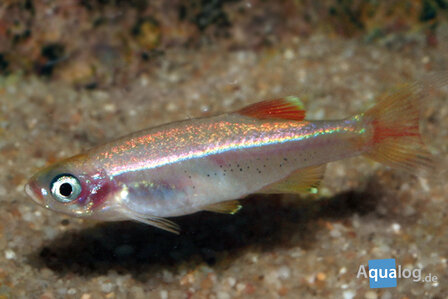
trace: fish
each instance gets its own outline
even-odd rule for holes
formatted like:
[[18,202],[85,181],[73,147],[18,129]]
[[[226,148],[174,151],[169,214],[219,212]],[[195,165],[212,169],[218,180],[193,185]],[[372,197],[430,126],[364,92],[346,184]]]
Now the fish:
[[99,146],[46,167],[32,176],[25,186],[26,193],[38,204],[51,210],[72,216],[105,221],[133,220],[175,233],[180,233],[180,226],[166,218],[206,211],[234,214],[242,207],[238,200],[254,193],[274,193],[315,194],[324,175],[326,163],[362,155],[388,166],[414,172],[418,170],[431,174],[435,166],[435,160],[424,144],[419,126],[426,88],[419,84],[408,84],[403,87],[378,97],[376,105],[364,112],[338,120],[307,120],[303,103],[299,97],[293,96],[259,102],[235,111],[214,116],[178,121],[139,131]]

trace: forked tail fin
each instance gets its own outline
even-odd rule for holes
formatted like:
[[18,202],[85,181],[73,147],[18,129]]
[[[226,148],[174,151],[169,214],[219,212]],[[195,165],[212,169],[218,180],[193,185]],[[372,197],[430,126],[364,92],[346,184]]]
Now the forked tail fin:
[[381,99],[378,104],[365,113],[366,120],[373,126],[373,132],[369,144],[370,149],[365,155],[377,161],[392,167],[396,167],[412,171],[420,169],[427,173],[431,173],[435,166],[434,158],[426,148],[422,140],[419,124],[421,119],[422,106],[424,98],[432,87],[438,87],[446,85],[448,76],[444,73],[440,82],[419,83],[405,86],[394,93],[388,95]]

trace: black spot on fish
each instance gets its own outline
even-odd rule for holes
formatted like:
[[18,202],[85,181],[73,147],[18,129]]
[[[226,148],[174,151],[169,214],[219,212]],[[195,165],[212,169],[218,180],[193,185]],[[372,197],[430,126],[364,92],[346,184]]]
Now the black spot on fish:
[[244,171],[242,170],[244,169],[240,168],[240,172]]
[[210,177],[210,174],[207,174],[207,177]]
[[285,162],[289,160],[286,158],[283,159]]

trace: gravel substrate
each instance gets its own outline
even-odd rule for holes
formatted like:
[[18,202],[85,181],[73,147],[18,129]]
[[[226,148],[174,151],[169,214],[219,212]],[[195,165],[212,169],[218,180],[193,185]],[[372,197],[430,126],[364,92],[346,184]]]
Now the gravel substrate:
[[[243,201],[244,208],[235,216],[202,213],[174,219],[184,229],[180,237],[133,222],[105,223],[70,218],[38,207],[25,195],[23,187],[28,177],[39,167],[136,130],[172,121],[230,111],[259,100],[286,95],[301,95],[312,119],[332,119],[345,117],[364,110],[374,104],[376,96],[404,81],[415,80],[432,70],[448,70],[448,28],[445,24],[437,30],[438,46],[428,46],[425,35],[416,32],[395,37],[384,43],[369,44],[360,39],[348,39],[317,34],[305,39],[298,38],[263,49],[235,49],[230,51],[211,46],[195,50],[169,50],[154,68],[141,74],[127,86],[88,90],[63,83],[15,73],[0,78],[0,249],[0,298],[253,298],[311,298],[315,297],[352,298],[446,298],[448,294],[448,179],[446,154],[448,150],[448,88],[440,89],[429,97],[425,108],[424,135],[431,151],[439,157],[441,171],[430,179],[387,168],[361,157],[329,164],[318,198],[302,198],[295,196],[253,195]],[[422,275],[435,274],[439,281],[428,283],[414,282],[410,279],[399,279],[397,288],[370,289],[368,279],[356,278],[359,266],[368,264],[369,259],[395,258],[398,264],[408,268],[422,268]]]

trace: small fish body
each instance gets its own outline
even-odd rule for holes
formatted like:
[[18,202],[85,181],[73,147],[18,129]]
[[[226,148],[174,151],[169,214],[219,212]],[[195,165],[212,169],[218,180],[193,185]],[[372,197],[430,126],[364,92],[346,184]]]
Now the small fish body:
[[259,102],[235,112],[206,118],[184,120],[137,132],[50,166],[40,171],[31,178],[26,186],[26,192],[33,200],[47,208],[70,215],[108,221],[123,220],[136,220],[173,232],[179,231],[177,225],[164,218],[189,214],[204,210],[225,213],[235,213],[241,207],[236,200],[252,193],[315,193],[324,173],[326,163],[354,156],[364,155],[387,165],[413,171],[418,168],[430,170],[434,164],[431,156],[422,142],[419,127],[421,103],[421,89],[416,85],[411,85],[380,99],[378,104],[366,112],[342,120],[328,121],[305,120],[305,112],[299,99],[295,97]]

